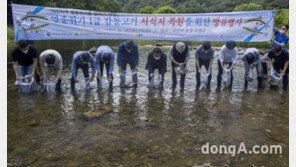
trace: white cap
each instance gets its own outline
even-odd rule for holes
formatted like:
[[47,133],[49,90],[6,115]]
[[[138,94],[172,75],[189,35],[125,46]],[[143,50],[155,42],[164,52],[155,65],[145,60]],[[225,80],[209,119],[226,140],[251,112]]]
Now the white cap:
[[185,48],[185,44],[182,42],[177,42],[176,46],[176,50],[180,53],[184,52]]

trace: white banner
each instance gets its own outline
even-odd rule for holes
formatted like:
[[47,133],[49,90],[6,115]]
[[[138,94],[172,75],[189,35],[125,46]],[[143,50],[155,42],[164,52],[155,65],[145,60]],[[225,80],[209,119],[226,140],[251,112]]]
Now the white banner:
[[274,11],[258,11],[242,12],[220,13],[188,14],[160,14],[156,15],[150,14],[132,14],[110,13],[71,9],[34,6],[12,4],[13,18],[14,22],[15,36],[16,40],[24,39],[33,40],[73,39],[131,39],[154,40],[171,40],[194,41],[230,41],[228,40],[251,42],[269,41],[272,37],[272,33],[274,24]]

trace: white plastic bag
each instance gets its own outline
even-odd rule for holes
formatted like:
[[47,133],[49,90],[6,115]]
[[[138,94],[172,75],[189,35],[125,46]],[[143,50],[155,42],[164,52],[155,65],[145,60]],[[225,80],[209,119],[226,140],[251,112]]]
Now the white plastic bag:
[[19,93],[23,93],[27,94],[32,92],[40,90],[39,89],[39,85],[36,83],[34,78],[30,75],[26,75],[26,76],[19,78],[21,79],[14,84],[19,85]]
[[[76,88],[78,90],[83,90],[84,89],[89,90],[90,88],[90,79],[89,78],[85,78],[83,79],[78,79],[78,82]],[[83,81],[84,79],[84,83]]]
[[148,87],[157,89],[158,88],[159,88],[162,81],[162,77],[161,74],[158,74],[158,75],[154,73],[153,74],[154,77],[150,80]]
[[45,89],[48,93],[56,92],[55,91],[56,85],[57,84],[48,80],[47,80],[43,82]]
[[229,86],[231,82],[231,71],[228,69],[224,69],[223,72],[222,76],[223,80],[223,85],[224,83],[225,88],[229,87]]
[[109,78],[105,78],[101,76],[102,77],[97,78],[100,80],[100,84],[98,86],[99,89],[105,88],[109,88],[110,83],[112,80],[107,79]]
[[210,75],[209,71],[208,73],[200,73],[200,86],[199,90],[203,89],[208,83],[208,76]]
[[246,79],[248,82],[252,82],[254,80],[253,69],[250,68],[248,73],[246,77]]
[[179,75],[186,74],[186,73],[188,70],[186,67],[182,66],[178,66],[174,67],[174,69],[177,75]]
[[269,84],[272,85],[278,85],[282,78],[282,74],[277,72],[277,71],[272,68],[270,73],[269,80]]

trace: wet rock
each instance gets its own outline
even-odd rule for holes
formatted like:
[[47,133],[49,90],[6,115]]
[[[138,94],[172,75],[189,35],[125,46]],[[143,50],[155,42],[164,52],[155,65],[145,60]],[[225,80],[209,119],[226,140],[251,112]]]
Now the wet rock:
[[101,107],[99,111],[91,111],[83,113],[83,118],[87,120],[94,119],[98,119],[111,112],[111,109],[109,107],[105,106],[104,106],[102,107]]
[[159,127],[155,124],[142,124],[140,125],[136,125],[136,127],[135,125],[136,129],[143,130],[148,130],[157,128]]
[[35,120],[31,120],[28,124],[28,126],[32,127],[36,127],[40,125],[39,122],[38,122],[34,119]]

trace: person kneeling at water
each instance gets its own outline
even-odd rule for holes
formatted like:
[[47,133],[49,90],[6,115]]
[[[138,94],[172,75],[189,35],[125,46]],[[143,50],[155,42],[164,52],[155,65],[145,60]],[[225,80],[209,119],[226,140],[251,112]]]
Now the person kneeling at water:
[[54,83],[56,83],[56,89],[58,92],[61,88],[61,76],[62,68],[63,62],[62,64],[62,59],[61,55],[57,51],[49,49],[42,52],[39,57],[39,62],[40,66],[43,76],[43,81],[44,81],[48,80],[50,76],[51,70],[53,67],[55,70],[55,76]]
[[97,82],[98,88],[101,88],[101,80],[103,76],[103,68],[105,64],[107,76],[109,81],[109,87],[111,90],[112,86],[113,74],[114,64],[114,60],[115,58],[113,50],[109,47],[104,45],[98,48],[95,54],[95,65],[97,69],[98,74],[97,75]]
[[162,52],[160,48],[156,48],[148,54],[146,66],[145,68],[148,69],[149,76],[148,74],[149,83],[154,77],[157,77],[153,75],[156,68],[161,76],[161,81],[160,86],[161,90],[163,87],[164,75],[166,71],[167,62],[166,64],[167,57],[166,54]]
[[247,89],[248,85],[248,81],[247,78],[250,71],[251,70],[255,68],[256,68],[257,73],[258,87],[258,88],[262,88],[262,80],[263,80],[261,71],[260,66],[260,52],[255,48],[250,48],[245,51],[245,52],[242,59],[244,62],[245,70],[245,74],[244,78],[245,78],[244,84],[244,88]]
[[[186,64],[190,57],[190,50],[189,45],[182,42],[177,42],[170,48],[169,52],[169,56],[172,61],[172,71],[173,69],[172,79],[173,83],[172,88],[175,89],[177,84],[177,77],[176,72],[174,69],[174,68],[180,66],[178,67],[182,68],[186,67]],[[181,76],[180,84],[181,90],[184,90],[185,84],[185,79],[186,75],[184,72]]]
[[132,40],[128,40],[128,41],[121,43],[118,50],[117,58],[117,62],[120,74],[121,75],[120,80],[120,86],[121,88],[125,86],[125,81],[126,69],[128,63],[130,67],[133,74],[133,87],[137,87],[138,77],[137,79],[137,74],[139,61],[139,57],[138,46]]
[[289,52],[279,44],[275,44],[274,48],[269,51],[268,53],[268,57],[270,68],[273,69],[278,73],[280,73],[280,69],[281,71],[282,69],[281,74],[283,77],[283,89],[286,90],[287,90],[288,83],[289,67]]
[[204,42],[203,44],[197,47],[195,55],[196,59],[196,71],[197,69],[196,75],[196,79],[197,83],[196,88],[199,89],[200,85],[200,77],[201,67],[204,66],[209,74],[208,78],[207,87],[208,88],[210,88],[211,77],[212,77],[211,73],[211,69],[214,57],[214,50],[211,46],[211,43],[209,42]]
[[[217,79],[218,83],[217,84],[217,88],[220,88],[221,86],[223,70],[227,69],[230,71],[231,75],[230,88],[232,87],[233,79],[233,68],[238,58],[238,50],[236,47],[236,46],[235,42],[231,41],[229,41],[223,46],[222,46],[219,57],[218,58],[218,74]],[[226,65],[230,66],[229,68],[225,68],[224,66]]]
[[[91,53],[88,51],[78,51],[74,53],[72,62],[71,67],[72,74],[71,81],[71,90],[75,90],[75,83],[79,82],[77,79],[77,74],[79,66],[81,69],[82,67],[83,74],[86,81],[89,79],[89,81],[93,81],[96,72],[95,63],[93,59],[92,53]],[[89,62],[91,65],[92,71],[92,75],[90,79],[89,78]]]

